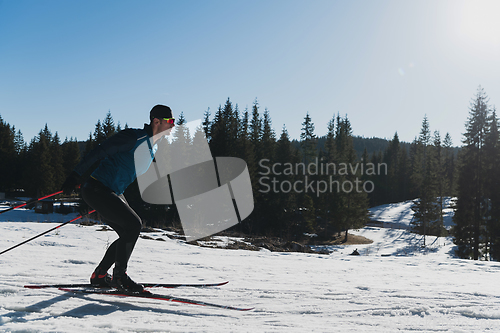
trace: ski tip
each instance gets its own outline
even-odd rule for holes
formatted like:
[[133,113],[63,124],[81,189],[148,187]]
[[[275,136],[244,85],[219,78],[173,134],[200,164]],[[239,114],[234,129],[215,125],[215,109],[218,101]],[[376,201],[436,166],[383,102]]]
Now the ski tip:
[[253,307],[251,308],[240,308],[237,310],[242,311],[250,311],[256,309]]

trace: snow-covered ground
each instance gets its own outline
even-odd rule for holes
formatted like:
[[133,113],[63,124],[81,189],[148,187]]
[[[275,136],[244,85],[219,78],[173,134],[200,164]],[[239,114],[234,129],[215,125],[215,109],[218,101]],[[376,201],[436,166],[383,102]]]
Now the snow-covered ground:
[[[101,226],[68,225],[0,256],[0,331],[7,332],[387,332],[403,331],[432,332],[471,332],[500,331],[500,289],[497,285],[500,272],[500,262],[459,260],[454,257],[452,239],[427,237],[427,249],[421,249],[421,237],[407,232],[406,227],[411,219],[410,203],[379,206],[372,210],[375,219],[384,222],[384,228],[369,227],[353,232],[374,240],[372,244],[335,247],[330,255],[201,248],[168,238],[161,232],[147,235],[163,241],[140,238],[130,263],[129,275],[137,281],[173,283],[180,282],[215,282],[229,280],[229,284],[220,287],[200,289],[186,288],[155,290],[155,292],[234,306],[255,307],[252,311],[242,312],[160,301],[103,296],[75,296],[59,290],[34,290],[22,288],[25,284],[46,283],[85,283],[107,247],[116,237],[112,231],[101,231]],[[0,251],[58,224],[26,222],[21,220],[1,223]],[[349,255],[356,247],[361,256]]]

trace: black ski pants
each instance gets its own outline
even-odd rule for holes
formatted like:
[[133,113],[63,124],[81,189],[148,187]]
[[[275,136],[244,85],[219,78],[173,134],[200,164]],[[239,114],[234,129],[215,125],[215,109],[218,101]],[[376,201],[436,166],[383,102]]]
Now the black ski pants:
[[114,274],[120,274],[126,272],[128,261],[138,238],[142,227],[142,223],[140,218],[134,210],[128,204],[123,194],[118,195],[110,189],[97,180],[90,178],[83,186],[82,191],[82,195],[87,204],[97,211],[108,225],[118,234],[119,238],[110,245],[98,267],[103,270],[107,271],[115,263]]

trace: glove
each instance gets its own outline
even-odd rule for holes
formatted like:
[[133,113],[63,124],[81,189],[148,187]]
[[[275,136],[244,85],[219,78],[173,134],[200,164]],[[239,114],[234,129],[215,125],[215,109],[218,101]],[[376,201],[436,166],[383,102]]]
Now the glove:
[[79,180],[80,176],[74,170],[67,178],[61,188],[61,189],[65,195],[71,195],[75,189],[79,188],[80,184]]

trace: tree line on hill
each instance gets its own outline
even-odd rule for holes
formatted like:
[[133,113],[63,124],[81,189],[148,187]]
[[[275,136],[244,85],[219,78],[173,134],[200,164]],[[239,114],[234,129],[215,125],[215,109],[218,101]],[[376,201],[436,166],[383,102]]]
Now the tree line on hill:
[[[377,205],[415,199],[413,229],[421,234],[444,235],[447,231],[443,225],[443,196],[457,196],[456,227],[452,230],[461,257],[477,259],[486,256],[498,259],[500,196],[494,190],[499,177],[496,169],[499,165],[500,153],[496,115],[488,105],[486,95],[480,89],[472,104],[463,146],[458,155],[448,132],[442,140],[439,131],[431,132],[428,118],[424,117],[419,135],[410,143],[400,142],[396,132],[392,140],[354,137],[348,116],[332,115],[326,136],[317,137],[312,117],[307,113],[302,123],[300,140],[291,140],[285,125],[278,135],[273,128],[270,113],[266,108],[263,113],[257,101],[243,111],[228,98],[212,116],[209,109],[204,113],[203,128],[213,156],[228,156],[239,157],[246,161],[251,179],[255,204],[253,213],[235,228],[249,234],[272,235],[291,240],[302,240],[312,238],[322,241],[342,232],[364,226],[369,219],[368,208]],[[28,196],[39,196],[57,191],[66,177],[84,154],[121,129],[108,112],[103,122],[99,121],[85,143],[66,138],[62,144],[57,132],[52,134],[47,125],[27,145],[19,130],[0,119],[0,190],[24,189]],[[148,226],[179,225],[175,206],[150,205],[141,200],[136,181],[125,192],[126,197]],[[183,113],[177,118],[177,124],[186,123]]]

